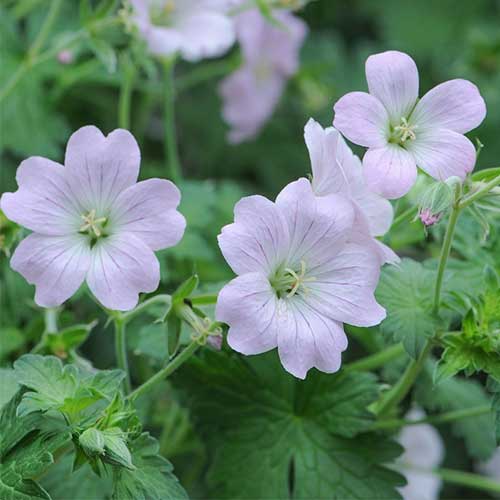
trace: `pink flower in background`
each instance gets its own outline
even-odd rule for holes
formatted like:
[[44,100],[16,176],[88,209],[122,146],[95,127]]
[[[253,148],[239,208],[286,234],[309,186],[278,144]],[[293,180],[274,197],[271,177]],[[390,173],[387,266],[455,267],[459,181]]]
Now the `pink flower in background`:
[[474,168],[476,152],[473,144],[463,134],[477,127],[483,120],[486,114],[485,104],[476,86],[469,81],[457,79],[440,84],[418,99],[419,81],[418,70],[413,60],[406,54],[394,50],[370,56],[366,62],[366,75],[370,93],[360,92],[351,92],[342,97],[334,106],[334,126],[352,142],[369,148],[363,159],[364,175],[368,186],[374,191],[387,198],[399,198],[408,192],[416,180],[418,166],[437,180],[445,180],[453,175],[462,178]]
[[233,349],[244,354],[258,354],[277,348],[283,367],[296,377],[305,378],[308,370],[313,367],[328,373],[337,371],[341,364],[341,353],[348,346],[342,323],[364,326],[376,325],[384,319],[385,311],[375,300],[374,293],[379,277],[380,264],[376,254],[367,246],[350,241],[355,214],[351,203],[338,195],[315,197],[308,179],[300,179],[284,187],[274,203],[261,196],[252,196],[241,199],[235,207],[235,222],[224,227],[219,237],[219,245],[227,262],[238,276],[223,288],[219,294],[216,309],[216,319],[229,324],[228,343]]
[[274,11],[273,16],[280,25],[272,25],[256,8],[237,15],[235,19],[237,38],[240,44],[243,58],[243,66],[223,80],[220,86],[220,93],[223,100],[223,117],[231,128],[227,139],[232,143],[238,143],[254,137],[273,112],[282,94],[288,79],[297,71],[299,62],[299,52],[308,29],[303,21],[286,11]]
[[41,306],[50,307],[59,305],[73,295],[85,280],[96,298],[106,307],[117,310],[130,310],[137,304],[139,292],[153,292],[159,284],[159,264],[154,251],[175,245],[182,237],[185,227],[185,219],[176,209],[180,201],[180,192],[174,184],[167,180],[151,179],[137,183],[140,161],[140,151],[135,139],[127,130],[117,129],[105,137],[95,126],[85,126],[71,136],[66,149],[65,166],[41,157],[31,157],[21,163],[16,176],[19,189],[13,193],[4,193],[0,201],[1,208],[9,219],[34,231],[19,244],[11,260],[11,266],[29,282],[36,285],[35,301]]
[[393,209],[391,203],[368,188],[362,174],[362,165],[358,157],[352,152],[339,132],[332,127],[325,129],[314,120],[310,119],[305,126],[304,135],[309,152],[313,177],[312,186],[314,193],[318,196],[326,196],[334,194],[341,196],[352,202],[356,213],[356,227],[358,236],[366,240],[380,256],[382,262],[398,262],[399,258],[391,249],[374,238],[385,234],[390,228],[393,218]]
[[75,58],[73,53],[70,49],[65,49],[60,51],[57,55],[57,60],[58,58],[59,63],[66,65],[73,63]]
[[204,58],[217,57],[223,54],[233,45],[235,38],[233,22],[228,16],[227,12],[231,4],[231,0],[130,0],[134,10],[134,21],[152,53],[159,56],[171,56],[178,52],[185,60],[194,62]]
[[[442,482],[440,478],[432,474],[431,470],[439,466],[444,458],[444,447],[442,439],[438,431],[429,424],[416,424],[404,427],[400,434],[398,440],[405,450],[398,460],[400,465],[407,480],[407,485],[398,489],[404,500],[438,500]],[[426,417],[425,413],[419,408],[413,408],[406,416],[406,420],[418,420]],[[415,470],[414,468],[427,469],[429,472]]]

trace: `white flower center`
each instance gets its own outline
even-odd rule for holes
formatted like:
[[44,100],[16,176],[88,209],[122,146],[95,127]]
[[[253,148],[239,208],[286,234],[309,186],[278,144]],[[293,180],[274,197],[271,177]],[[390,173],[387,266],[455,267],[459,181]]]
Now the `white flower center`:
[[307,294],[308,289],[305,283],[315,281],[315,278],[306,275],[306,263],[302,259],[300,271],[298,272],[291,268],[287,267],[280,271],[278,271],[273,279],[271,279],[271,284],[279,298],[289,298],[299,293]]
[[83,221],[81,228],[80,226],[79,232],[88,233],[91,237],[96,239],[103,236],[103,228],[107,221],[107,217],[96,217],[96,210],[92,209],[88,213],[80,215]]
[[175,0],[165,0],[153,3],[150,9],[150,15],[152,24],[159,26],[167,26],[171,24],[172,20],[172,16],[176,8]]
[[418,127],[416,124],[410,125],[405,117],[402,117],[399,125],[394,127],[394,132],[392,138],[396,142],[402,144],[408,140],[415,140],[416,136],[415,131]]

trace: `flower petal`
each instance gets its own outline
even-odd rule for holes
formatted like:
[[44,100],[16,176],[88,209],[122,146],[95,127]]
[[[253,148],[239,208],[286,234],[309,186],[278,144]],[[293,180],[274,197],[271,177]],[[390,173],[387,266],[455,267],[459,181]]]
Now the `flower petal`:
[[184,16],[180,19],[176,26],[182,37],[180,51],[183,58],[194,63],[202,58],[217,57],[225,53],[233,44],[235,40],[235,30],[232,22],[226,15],[213,11],[205,10],[207,11],[201,11]]
[[179,49],[182,43],[182,37],[180,33],[174,29],[159,27],[148,24],[141,26],[139,22],[139,28],[148,45],[148,47],[152,54],[160,56],[170,56],[176,53]]
[[408,150],[412,153],[419,167],[437,180],[443,181],[452,176],[457,176],[464,180],[467,173],[473,170],[476,160],[476,152],[474,146],[470,140],[461,134],[445,129],[429,129],[418,134],[416,140],[411,142],[408,146]]
[[341,133],[351,141],[357,144],[367,147],[382,147],[387,143],[387,139],[389,132],[389,116],[386,110],[382,104],[376,97],[364,92],[351,92],[339,99],[334,106],[334,112],[335,114],[333,124]]
[[11,267],[18,272],[31,284],[36,285],[35,302],[42,307],[54,307],[61,304],[75,293],[83,282],[90,264],[90,252],[86,238],[80,235],[64,236],[49,236],[33,233],[26,238],[18,245],[11,259]]
[[465,133],[479,126],[486,116],[486,105],[476,86],[469,81],[461,79],[455,79],[443,83],[435,87],[425,94],[418,103],[411,117],[411,122],[418,125],[417,136],[420,130],[428,127],[449,129],[459,133]]
[[348,183],[347,177],[340,163],[337,161],[339,140],[340,136],[339,132],[332,127],[325,129],[317,122],[311,118],[307,123],[304,129],[304,137],[308,149],[311,162],[311,167],[313,176],[312,183],[313,190],[316,196],[321,196],[338,193],[348,195],[350,189]]
[[305,177],[287,185],[279,194],[276,200],[276,204],[282,212],[288,223],[290,238],[288,261],[293,266],[299,265],[303,259],[307,268],[320,265],[323,261],[328,260],[345,245],[354,220],[354,210],[350,201],[340,195],[332,195],[321,197],[315,197],[310,183]]
[[384,105],[390,116],[393,125],[398,125],[402,117],[408,117],[416,102],[418,97],[419,79],[418,71],[415,63],[411,57],[404,53],[396,51],[388,51],[368,57],[366,62],[365,69],[370,94],[378,98],[380,102]]
[[137,305],[139,292],[153,292],[159,286],[160,272],[158,260],[150,248],[133,234],[121,233],[101,240],[92,248],[92,260],[87,277],[87,282],[90,289],[97,299],[106,307],[110,309],[123,311],[132,309]]
[[257,271],[261,272],[268,276],[272,274],[283,260],[287,254],[289,246],[289,235],[286,220],[274,203],[264,197],[256,195],[242,198],[236,205],[234,210],[235,216],[235,222],[224,227],[218,238],[219,246],[226,260],[236,274],[242,274]]
[[353,243],[349,243],[338,254],[323,265],[311,270],[310,274],[315,277],[315,281],[308,284],[308,291],[303,300],[319,313],[334,320],[357,326],[371,326],[379,324],[386,317],[386,311],[375,301],[374,292],[380,273],[380,263],[379,256],[370,246]]
[[347,348],[347,339],[343,330],[342,324],[318,313],[299,298],[296,300],[292,300],[279,304],[286,308],[282,313],[278,333],[278,350],[281,362],[286,370],[296,377],[304,379],[309,369],[315,367],[324,372],[331,373],[338,371],[341,364],[341,352]]
[[363,174],[368,188],[374,192],[385,198],[392,199],[399,198],[408,192],[415,182],[417,177],[417,172],[415,160],[409,152],[397,145],[389,143],[386,147],[368,150],[363,159]]
[[186,226],[185,218],[176,210],[181,198],[179,189],[170,181],[159,179],[150,179],[138,183],[128,188],[119,195],[111,210],[109,224],[114,232],[124,231],[135,235],[153,250],[158,250],[176,245],[182,237]]
[[68,184],[64,167],[56,162],[40,157],[31,157],[22,162],[17,171],[16,177],[19,187],[15,193],[4,193],[1,199],[1,208],[9,219],[39,233],[49,235],[64,235],[78,229],[81,224],[80,215],[81,211],[77,201],[74,197]]
[[359,187],[355,190],[353,190],[353,198],[367,219],[369,227],[370,233],[373,236],[382,236],[390,229],[393,219],[393,208],[390,202],[381,196],[369,190],[366,186],[363,179],[364,188]]
[[248,273],[231,280],[219,293],[216,308],[216,317],[218,321],[222,321],[230,326],[227,339],[230,346],[235,350],[244,354],[256,354],[265,352],[277,346],[277,335],[278,321],[277,298],[275,293],[272,289],[268,279],[262,273]]
[[115,130],[106,137],[95,126],[86,126],[73,133],[68,142],[65,157],[65,165],[68,171],[68,180],[75,195],[87,211],[94,209],[100,214],[106,212],[119,194],[137,181],[140,163],[140,153],[138,145],[131,133],[126,130],[120,129]]

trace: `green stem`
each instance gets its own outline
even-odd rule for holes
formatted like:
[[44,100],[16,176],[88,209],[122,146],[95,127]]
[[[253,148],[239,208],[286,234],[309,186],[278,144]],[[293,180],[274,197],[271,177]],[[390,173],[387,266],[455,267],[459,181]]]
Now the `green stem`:
[[28,51],[25,60],[20,64],[15,72],[11,76],[5,85],[0,91],[0,103],[6,98],[28,71],[35,61],[39,51],[46,39],[57,17],[63,0],[52,0],[49,10],[42,26],[31,46]]
[[58,315],[58,308],[47,308],[44,313],[45,321],[45,332],[48,334],[53,334],[57,333],[58,329],[57,323]]
[[128,130],[130,129],[130,114],[132,94],[136,72],[134,66],[130,63],[125,66],[120,90],[119,101],[118,119],[119,127]]
[[115,331],[115,345],[116,359],[118,367],[125,372],[124,386],[126,394],[129,394],[131,391],[131,385],[129,369],[128,364],[126,342],[126,338],[125,323],[121,317],[116,316],[114,319]]
[[152,306],[159,304],[169,305],[171,301],[170,295],[163,294],[159,294],[152,297],[144,301],[136,306],[133,310],[121,314],[121,319],[124,323],[128,323],[130,321],[142,312]]
[[164,84],[165,89],[164,100],[164,131],[165,135],[164,144],[168,175],[174,182],[178,183],[182,179],[181,168],[177,146],[177,136],[175,124],[175,94],[174,77],[175,59],[172,58],[165,61],[164,66],[165,81]]
[[421,468],[412,466],[404,468],[424,473],[434,474],[440,477],[443,481],[458,485],[481,490],[500,493],[500,482],[491,479],[480,475],[467,472],[448,469],[443,468],[429,469]]
[[51,49],[49,49],[39,55],[37,54],[33,55],[33,51],[27,51],[31,56],[25,58],[16,71],[9,79],[5,85],[0,90],[0,104],[12,92],[15,87],[30,69],[48,60],[53,58],[62,50],[68,48],[85,37],[87,37],[90,30],[95,31],[102,28],[111,26],[119,23],[119,19],[115,18],[106,18],[78,31],[68,38]]
[[349,363],[344,366],[344,370],[349,372],[352,371],[369,371],[380,367],[404,354],[405,350],[402,344],[398,343],[372,355],[367,356],[354,362]]
[[397,227],[407,220],[411,218],[411,217],[415,212],[416,211],[415,207],[410,207],[395,218],[391,226],[391,230],[395,229]]
[[[422,351],[416,360],[414,360],[409,364],[398,383],[385,393],[381,398],[374,406],[374,411],[380,418],[388,414],[397,404],[403,400],[413,385],[424,365],[428,355],[431,352],[437,333],[432,338],[428,339]],[[458,202],[460,186],[456,188],[455,199],[442,246],[436,279],[434,297],[433,314],[437,315],[439,311],[443,278],[450,252],[454,233],[460,212],[460,208]]]
[[193,305],[208,305],[215,304],[217,301],[218,294],[205,294],[201,295],[195,296],[189,299]]
[[143,394],[147,392],[158,383],[165,379],[170,375],[194,354],[194,353],[201,345],[196,341],[192,341],[187,347],[163,368],[131,393],[129,394],[128,399],[133,401]]
[[459,204],[459,208],[462,209],[472,204],[473,202],[482,197],[495,187],[500,185],[500,176],[497,176],[490,181],[485,184],[479,189],[472,194],[464,198]]
[[435,415],[415,420],[397,419],[393,419],[383,420],[376,422],[370,427],[369,431],[398,428],[412,425],[427,424],[439,424],[487,414],[491,412],[491,406],[487,405],[480,406],[447,412],[439,415]]

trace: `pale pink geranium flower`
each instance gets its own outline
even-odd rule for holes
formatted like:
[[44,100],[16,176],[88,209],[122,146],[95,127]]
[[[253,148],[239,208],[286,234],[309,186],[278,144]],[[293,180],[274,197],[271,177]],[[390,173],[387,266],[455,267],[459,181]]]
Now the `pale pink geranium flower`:
[[58,306],[73,295],[85,279],[93,294],[105,307],[116,310],[130,310],[137,304],[139,292],[153,292],[159,284],[159,263],[153,251],[175,245],[182,237],[185,227],[185,219],[176,209],[180,201],[180,192],[174,184],[167,180],[151,179],[137,183],[140,163],[140,151],[135,139],[128,131],[117,129],[105,137],[96,127],[86,126],[75,132],[70,138],[66,149],[65,166],[41,157],[31,157],[20,164],[16,177],[19,188],[15,193],[4,193],[0,201],[1,208],[9,219],[34,231],[19,244],[11,260],[11,266],[29,282],[36,285],[35,301],[42,307]]
[[390,248],[378,241],[375,237],[384,235],[390,228],[393,218],[393,209],[391,203],[387,200],[369,189],[363,177],[361,161],[351,150],[339,132],[332,127],[325,129],[315,120],[311,119],[307,123],[304,130],[305,141],[309,151],[312,171],[312,187],[316,196],[326,196],[335,194],[343,197],[352,202],[356,215],[356,225],[358,236],[372,246],[379,255],[382,263],[387,262],[394,263],[400,260]]
[[223,100],[223,119],[232,127],[227,138],[232,143],[238,143],[253,138],[272,114],[282,94],[288,79],[297,71],[299,63],[299,52],[308,29],[303,21],[289,12],[282,10],[272,12],[279,25],[272,25],[256,8],[241,13],[235,17],[237,38],[240,44],[243,58],[243,65],[232,74],[223,80],[219,89]]
[[216,319],[229,324],[228,343],[233,349],[246,355],[262,353],[277,347],[281,362],[287,371],[300,378],[304,378],[312,366],[329,373],[337,371],[341,364],[341,354],[348,346],[342,323],[360,326],[376,325],[384,319],[385,311],[375,300],[374,293],[379,277],[380,264],[377,255],[367,246],[350,241],[355,215],[351,203],[335,195],[315,197],[308,179],[300,179],[284,187],[274,203],[261,196],[252,196],[241,199],[235,207],[235,222],[224,227],[219,237],[219,245],[227,262],[238,276],[220,291],[216,308]]
[[235,40],[234,25],[227,12],[231,4],[231,0],[130,0],[134,11],[133,20],[137,26],[140,33],[147,43],[150,51],[155,55],[168,57],[178,53],[187,61],[195,62],[204,58],[218,57],[226,52],[233,44]]
[[352,142],[369,148],[363,159],[364,175],[368,185],[372,190],[387,198],[398,198],[407,193],[416,180],[418,166],[437,180],[445,180],[452,176],[462,178],[475,167],[475,150],[473,144],[463,134],[477,127],[483,120],[486,114],[485,104],[476,86],[468,81],[460,79],[452,80],[439,84],[418,100],[419,82],[418,70],[413,60],[406,54],[394,50],[369,56],[366,62],[366,74],[369,92],[352,92],[342,97],[334,106],[334,126]]
[[[398,440],[405,450],[398,460],[400,465],[407,480],[407,485],[398,489],[404,500],[438,500],[442,482],[440,478],[432,473],[432,469],[439,466],[444,458],[444,447],[442,439],[438,431],[429,424],[415,424],[404,427],[399,436]],[[425,417],[424,411],[420,408],[412,408],[406,416],[406,420],[419,420]]]

